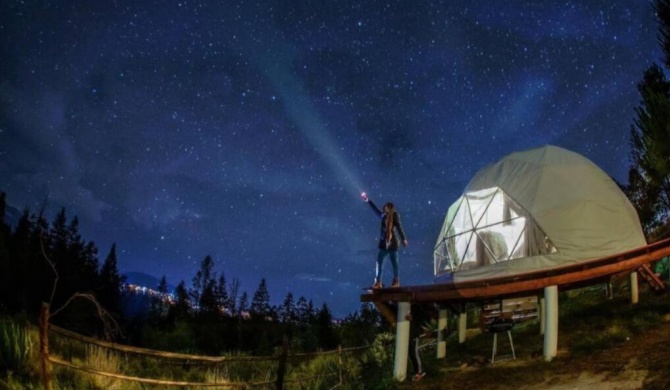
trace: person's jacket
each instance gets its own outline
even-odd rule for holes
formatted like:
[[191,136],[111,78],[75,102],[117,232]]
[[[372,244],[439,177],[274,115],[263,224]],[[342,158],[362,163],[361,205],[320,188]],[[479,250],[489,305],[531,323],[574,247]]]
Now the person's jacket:
[[394,210],[393,225],[393,229],[391,233],[391,239],[389,242],[387,248],[386,237],[386,220],[387,214],[382,212],[370,199],[367,202],[373,210],[381,219],[381,226],[380,239],[378,247],[380,249],[384,249],[392,251],[397,251],[399,247],[400,241],[406,241],[406,236],[402,226],[399,213]]

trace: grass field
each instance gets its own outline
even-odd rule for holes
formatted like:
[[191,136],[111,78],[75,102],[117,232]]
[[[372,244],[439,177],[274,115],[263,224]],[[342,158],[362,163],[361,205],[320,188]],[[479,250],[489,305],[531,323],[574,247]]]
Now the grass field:
[[[667,292],[659,296],[642,289],[639,303],[632,306],[625,284],[618,288],[618,294],[608,301],[602,290],[593,288],[561,294],[558,347],[558,356],[548,363],[543,358],[543,338],[540,334],[537,320],[513,328],[513,338],[517,359],[498,359],[494,364],[490,363],[493,335],[470,329],[466,343],[459,345],[455,339],[449,339],[446,359],[438,360],[431,356],[425,356],[427,376],[420,382],[405,382],[397,386],[402,389],[523,389],[527,390],[544,389],[670,389],[670,296]],[[511,350],[506,337],[498,337],[498,354],[509,354]]]

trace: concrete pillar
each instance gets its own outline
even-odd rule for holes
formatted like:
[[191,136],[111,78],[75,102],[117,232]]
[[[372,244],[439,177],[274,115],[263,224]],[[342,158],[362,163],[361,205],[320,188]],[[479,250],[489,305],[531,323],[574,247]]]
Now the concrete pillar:
[[632,272],[630,276],[631,303],[633,304],[637,304],[639,300],[638,281],[638,276],[637,272]]
[[546,315],[545,316],[546,310],[545,301],[543,296],[542,295],[539,299],[539,314],[538,312],[539,321],[540,335],[544,335],[544,334]]
[[445,309],[441,309],[438,311],[437,338],[437,359],[446,357],[446,335],[448,315],[448,311]]
[[467,312],[463,312],[459,314],[458,330],[458,334],[459,344],[460,344],[464,343],[466,339],[467,323]]
[[406,317],[410,312],[410,302],[398,302],[398,306],[396,326],[396,342],[395,349],[394,372],[394,378],[399,381],[403,381],[406,377],[409,343],[410,323]]
[[544,287],[545,302],[546,312],[545,317],[544,350],[544,357],[547,362],[551,361],[557,354],[558,328],[558,291],[557,286],[552,286]]

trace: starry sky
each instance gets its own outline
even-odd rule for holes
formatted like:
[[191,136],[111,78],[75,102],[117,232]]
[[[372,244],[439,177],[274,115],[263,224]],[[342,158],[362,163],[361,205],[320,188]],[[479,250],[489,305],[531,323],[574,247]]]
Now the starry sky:
[[[581,153],[622,183],[627,181],[630,127],[640,100],[636,87],[647,67],[661,59],[654,13],[648,1],[585,0],[572,2],[475,0],[425,1],[250,1],[6,0],[0,6],[0,189],[6,192],[9,206],[37,210],[46,198],[52,217],[63,206],[70,217],[78,216],[83,237],[98,244],[101,262],[116,241],[120,271],[165,276],[172,286],[184,280],[188,287],[205,255],[213,256],[216,271],[241,281],[241,289],[252,295],[265,277],[273,304],[280,304],[288,292],[311,299],[318,308],[325,302],[336,317],[358,310],[361,288],[372,284],[380,222],[358,195],[363,190],[379,205],[389,200],[397,204],[410,244],[400,252],[401,284],[432,284],[432,250],[446,211],[478,169],[512,152],[552,144]],[[385,263],[385,283],[391,283],[390,264]]]

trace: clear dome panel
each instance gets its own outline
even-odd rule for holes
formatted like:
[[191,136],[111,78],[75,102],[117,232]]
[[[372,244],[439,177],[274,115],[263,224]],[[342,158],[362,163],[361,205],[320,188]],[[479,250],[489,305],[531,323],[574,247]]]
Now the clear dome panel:
[[434,256],[435,274],[470,269],[519,258],[556,252],[556,248],[527,212],[497,187],[466,194],[448,227],[443,230],[441,238],[436,246]]
[[487,219],[489,205],[495,197],[496,192],[498,192],[498,188],[490,188],[466,194],[465,198],[470,210],[471,219],[474,225],[479,225],[483,223],[482,221]]

